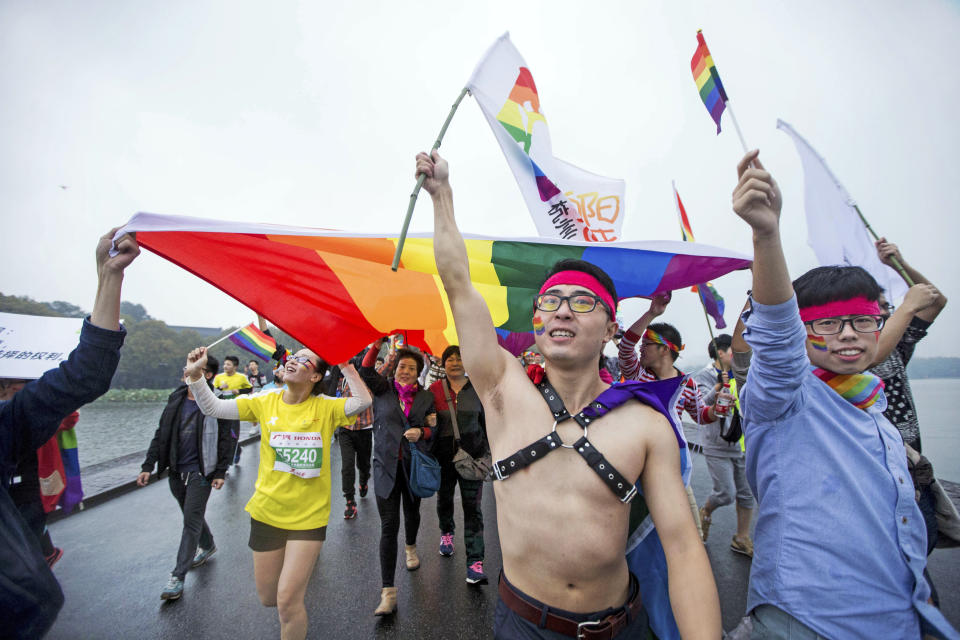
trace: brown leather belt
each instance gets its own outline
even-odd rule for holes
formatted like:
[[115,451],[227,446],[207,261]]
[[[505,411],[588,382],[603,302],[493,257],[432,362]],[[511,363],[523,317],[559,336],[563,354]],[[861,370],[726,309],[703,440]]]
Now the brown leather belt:
[[586,640],[609,640],[613,638],[637,617],[642,614],[642,604],[637,579],[631,572],[629,588],[632,595],[627,603],[615,613],[600,620],[580,622],[554,614],[529,602],[505,580],[501,571],[498,589],[499,597],[508,608],[524,619],[542,628],[571,637]]

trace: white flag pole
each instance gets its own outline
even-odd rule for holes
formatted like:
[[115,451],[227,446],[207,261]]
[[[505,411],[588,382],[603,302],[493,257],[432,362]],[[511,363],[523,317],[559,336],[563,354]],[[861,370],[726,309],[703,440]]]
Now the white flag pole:
[[208,350],[214,346],[238,332],[245,327],[239,327],[239,328],[223,336],[211,344],[204,349]]
[[731,105],[729,99],[725,102],[726,110],[730,113],[731,119],[737,134],[742,146],[744,153],[747,153],[749,150],[746,144],[745,139],[739,126],[738,122],[734,113]]

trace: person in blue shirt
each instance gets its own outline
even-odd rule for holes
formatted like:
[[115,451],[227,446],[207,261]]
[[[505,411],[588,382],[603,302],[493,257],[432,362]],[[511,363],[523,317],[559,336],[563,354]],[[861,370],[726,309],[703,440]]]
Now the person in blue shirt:
[[117,228],[100,237],[96,252],[98,287],[92,313],[84,320],[77,347],[58,368],[47,371],[39,379],[28,382],[8,400],[0,403],[0,607],[3,637],[41,638],[52,626],[63,603],[63,595],[42,554],[39,539],[13,503],[9,490],[16,481],[16,469],[19,462],[31,455],[56,432],[63,418],[106,392],[118,364],[125,331],[119,322],[120,296],[124,271],[140,252],[134,236],[125,234],[113,241]]
[[759,503],[747,606],[753,622],[752,638],[883,638],[960,637],[928,599],[931,593],[922,573],[926,563],[926,532],[907,468],[906,455],[898,430],[882,415],[886,404],[880,379],[865,370],[875,361],[883,319],[877,302],[882,289],[863,268],[848,266],[817,267],[791,283],[780,239],[779,222],[782,199],[778,184],[760,163],[756,149],[746,154],[738,166],[739,182],[733,194],[733,210],[752,227],[754,255],[751,309],[744,314],[745,338],[753,353],[748,379],[740,397],[745,438],[747,479]]

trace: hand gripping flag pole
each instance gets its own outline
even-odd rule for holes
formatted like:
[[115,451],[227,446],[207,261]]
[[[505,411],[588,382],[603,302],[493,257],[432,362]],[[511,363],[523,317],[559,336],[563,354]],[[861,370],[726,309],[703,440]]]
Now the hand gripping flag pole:
[[[399,237],[393,260],[391,265],[391,269],[396,272],[399,266],[401,256],[412,215],[420,190],[426,178],[426,174],[421,173],[418,177],[414,189],[411,193],[403,225]],[[447,117],[431,150],[431,154],[441,146],[442,140],[451,121],[460,103],[468,92],[468,88],[464,87],[451,108]]]
[[[890,259],[895,269],[904,280],[908,286],[912,287],[916,284],[899,261],[895,256],[890,256]],[[869,232],[877,243],[880,239],[880,238],[860,210],[858,204],[855,202],[851,202],[853,208],[856,212],[868,232]]]

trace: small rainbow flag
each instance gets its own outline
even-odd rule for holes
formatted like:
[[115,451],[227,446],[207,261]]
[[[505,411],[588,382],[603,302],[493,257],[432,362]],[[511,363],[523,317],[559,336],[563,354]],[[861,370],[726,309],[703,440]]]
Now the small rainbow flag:
[[69,513],[83,498],[81,475],[78,456],[78,441],[74,427],[79,417],[78,411],[64,419],[59,430],[56,435],[64,467],[66,478],[66,487],[64,492],[60,497],[59,504],[64,512]]
[[694,235],[686,213],[685,209],[677,191],[674,182],[673,187],[675,202],[678,212],[682,235],[682,239],[687,242],[695,242]]
[[[714,318],[716,329],[724,329],[726,325],[724,318],[725,301],[710,281],[693,286],[690,290],[698,294],[707,313]],[[674,182],[672,183],[675,203],[678,213],[682,237],[685,242],[695,242],[694,237],[688,217]]]
[[697,35],[698,46],[691,60],[691,67],[694,79],[700,96],[712,118],[716,122],[718,135],[721,130],[721,117],[728,99],[715,65],[703,37],[701,30],[698,30]]
[[241,348],[249,352],[258,358],[266,361],[270,361],[273,354],[276,350],[276,341],[272,338],[259,330],[253,323],[251,323],[229,336],[229,340]]
[[723,317],[725,310],[725,301],[710,281],[697,287],[699,295],[705,307],[707,312],[714,320],[716,329],[723,329],[727,326]]

